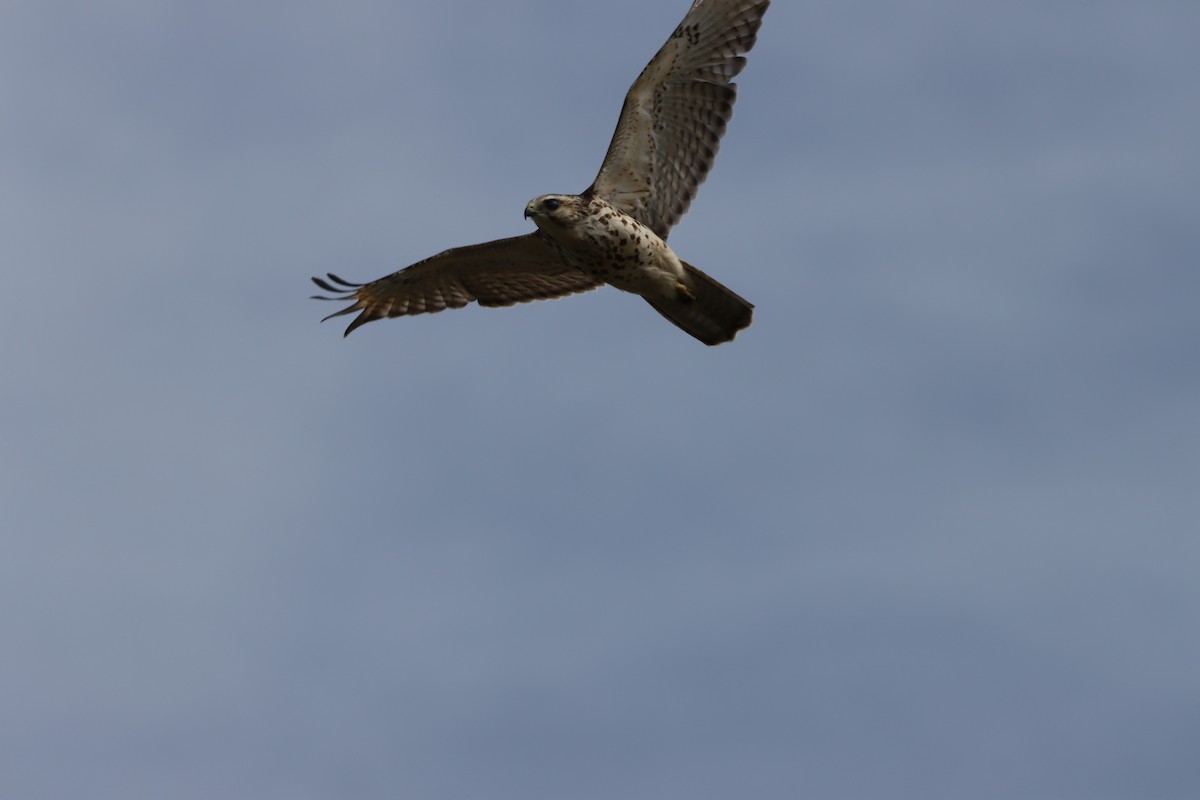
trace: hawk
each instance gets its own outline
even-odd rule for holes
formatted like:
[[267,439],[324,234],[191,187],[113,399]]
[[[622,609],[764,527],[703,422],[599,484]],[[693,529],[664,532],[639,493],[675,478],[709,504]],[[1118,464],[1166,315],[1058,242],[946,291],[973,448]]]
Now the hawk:
[[665,242],[671,229],[685,213],[712,166],[737,93],[732,79],[746,66],[744,55],[752,48],[769,0],[694,0],[686,16],[629,89],[604,161],[592,185],[580,194],[547,194],[530,200],[523,212],[537,227],[526,235],[447,250],[368,284],[351,283],[331,274],[312,281],[334,297],[318,296],[314,299],[354,301],[325,319],[359,312],[344,333],[380,318],[436,312],[477,302],[482,306],[504,306],[587,291],[605,284],[642,296],[662,316],[708,346],[728,342],[751,323],[753,305],[676,255]]

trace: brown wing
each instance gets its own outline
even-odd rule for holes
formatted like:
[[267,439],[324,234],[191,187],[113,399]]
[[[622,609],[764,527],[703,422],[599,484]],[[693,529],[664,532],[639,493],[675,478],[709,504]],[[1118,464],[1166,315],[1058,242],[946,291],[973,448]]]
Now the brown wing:
[[543,233],[535,232],[521,236],[447,250],[390,275],[367,284],[350,283],[330,273],[327,281],[318,277],[311,279],[323,290],[334,293],[333,297],[313,296],[323,300],[353,300],[352,305],[330,315],[326,319],[361,311],[345,331],[345,336],[362,324],[381,318],[439,312],[447,308],[460,308],[475,300],[482,306],[506,306],[521,302],[553,298],[596,288],[600,281],[570,265]]
[[601,169],[589,191],[641,221],[665,239],[671,227],[682,217],[712,166],[736,96],[736,85],[730,82],[745,66],[743,55],[752,48],[769,0],[695,0],[687,15],[630,88]]

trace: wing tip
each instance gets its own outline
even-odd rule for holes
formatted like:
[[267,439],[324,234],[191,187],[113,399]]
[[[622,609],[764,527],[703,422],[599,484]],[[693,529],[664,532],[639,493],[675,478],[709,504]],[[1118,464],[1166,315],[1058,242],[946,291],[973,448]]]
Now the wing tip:
[[334,296],[312,295],[310,299],[330,301],[338,301],[355,300],[352,304],[321,318],[321,324],[333,318],[350,314],[358,311],[362,312],[349,325],[343,333],[343,337],[347,336],[354,330],[367,322],[377,319],[378,315],[371,314],[364,306],[357,293],[365,284],[355,283],[348,281],[333,273],[327,273],[325,278],[315,276],[311,278],[312,282],[324,291],[328,292]]
[[[353,283],[345,280],[333,273],[327,273],[325,278],[314,276],[310,279],[313,283],[323,290],[331,293],[345,295],[353,294],[365,284]],[[338,299],[336,298],[326,298],[329,299]]]
[[[343,333],[343,338],[347,337],[355,330],[359,327],[380,317],[370,314],[367,310],[363,310],[361,314],[352,321],[347,327]],[[355,310],[359,306],[353,306],[346,310],[348,312]]]

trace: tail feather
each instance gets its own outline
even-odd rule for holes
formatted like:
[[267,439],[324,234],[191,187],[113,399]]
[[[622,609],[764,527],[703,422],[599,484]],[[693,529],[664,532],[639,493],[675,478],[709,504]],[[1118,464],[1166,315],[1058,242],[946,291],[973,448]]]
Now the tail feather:
[[707,345],[716,345],[732,340],[738,332],[751,324],[753,305],[706,274],[687,263],[682,263],[686,271],[686,285],[695,299],[688,298],[682,291],[677,298],[645,298],[650,305],[663,316],[678,327]]

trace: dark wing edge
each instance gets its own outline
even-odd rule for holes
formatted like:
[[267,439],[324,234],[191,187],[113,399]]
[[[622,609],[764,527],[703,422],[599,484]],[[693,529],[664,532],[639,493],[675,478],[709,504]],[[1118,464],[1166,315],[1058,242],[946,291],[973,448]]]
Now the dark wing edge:
[[744,55],[752,49],[770,0],[696,0],[680,24],[630,87],[600,171],[585,194],[598,196],[647,225],[664,239],[688,208],[713,165],[721,139],[732,116],[737,86],[732,81],[746,65]]
[[550,240],[539,231],[521,236],[447,250],[382,278],[365,284],[352,283],[332,273],[323,278],[313,276],[312,281],[331,296],[313,295],[312,299],[352,302],[349,306],[323,318],[322,322],[332,318],[359,312],[343,333],[345,337],[361,325],[378,319],[439,312],[449,308],[461,308],[474,301],[485,307],[498,307],[564,296],[596,288],[602,282],[568,263]]

